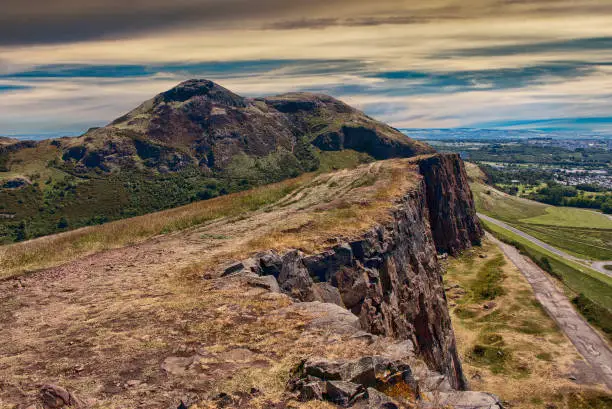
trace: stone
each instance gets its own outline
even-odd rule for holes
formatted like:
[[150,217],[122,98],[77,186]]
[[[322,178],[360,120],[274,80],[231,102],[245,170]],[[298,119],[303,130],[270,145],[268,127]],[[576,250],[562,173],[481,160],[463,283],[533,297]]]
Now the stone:
[[300,401],[304,402],[312,400],[323,400],[323,395],[326,390],[324,382],[314,381],[316,382],[312,382],[306,383],[302,386],[301,386],[298,398]]
[[415,350],[413,342],[409,340],[406,340],[394,343],[387,346],[383,352],[383,356],[392,360],[400,360],[414,357],[415,353]]
[[490,310],[496,307],[498,305],[493,301],[489,301],[483,305],[483,309],[488,310]]
[[365,391],[365,389],[362,385],[345,381],[328,381],[326,384],[326,388],[325,399],[333,403],[347,408],[349,405],[357,395]]
[[282,260],[280,256],[276,252],[272,251],[269,251],[258,254],[260,266],[262,271],[262,275],[271,275],[277,278],[280,274],[282,267]]
[[243,270],[245,266],[242,262],[235,262],[230,264],[223,269],[222,277],[228,276],[239,272]]
[[367,409],[399,409],[398,404],[393,401],[390,397],[384,394],[373,388],[367,388]]
[[66,407],[76,407],[74,408],[82,407],[82,402],[74,395],[65,389],[56,385],[46,384],[41,387],[39,394],[40,401],[44,409],[60,409]]
[[436,409],[440,407],[451,407],[455,409],[503,409],[503,406],[498,397],[492,394],[483,392],[467,391],[456,391],[452,392],[426,392],[425,408]]
[[262,276],[258,276],[249,274],[250,275],[245,275],[245,279],[248,284],[254,287],[261,288],[276,293],[280,293],[281,291],[280,287],[276,279],[273,275]]
[[302,261],[303,257],[302,253],[297,250],[293,250],[282,256],[282,267],[278,278],[278,282],[282,291],[301,301],[315,301],[315,296],[312,287],[314,283]]
[[349,311],[335,304],[325,303],[316,301],[312,302],[299,303],[292,306],[288,307],[289,310],[298,309],[306,312],[312,315],[313,319],[307,324],[306,328],[312,330],[318,330],[329,331],[335,334],[342,335],[351,335],[356,333],[362,331],[358,317],[357,317]]
[[332,361],[324,359],[314,358],[310,358],[304,362],[303,374],[307,375],[325,380],[339,380],[343,379],[343,369],[346,362],[340,361]]
[[339,291],[337,288],[326,282],[322,283],[315,283],[313,287],[314,294],[317,299],[325,303],[330,303],[338,305],[344,308],[344,304]]

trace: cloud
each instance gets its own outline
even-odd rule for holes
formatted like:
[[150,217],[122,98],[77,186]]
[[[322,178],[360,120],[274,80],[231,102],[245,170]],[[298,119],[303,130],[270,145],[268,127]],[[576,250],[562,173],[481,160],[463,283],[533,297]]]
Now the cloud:
[[341,26],[350,27],[363,27],[385,25],[397,25],[420,24],[430,22],[430,18],[410,16],[382,16],[380,17],[366,17],[342,19],[338,18],[327,18],[309,19],[305,18],[294,20],[290,20],[275,22],[264,26],[264,29],[275,30],[318,29]]
[[522,43],[509,45],[458,49],[438,54],[436,57],[450,58],[459,57],[473,57],[502,56],[522,54],[556,53],[563,52],[606,51],[612,51],[612,37],[596,37],[594,38],[588,38],[570,39],[557,41]]
[[121,64],[117,65],[107,64],[54,64],[37,66],[22,70],[0,74],[0,78],[27,79],[70,78],[117,78],[148,77],[160,74],[172,74],[184,76],[218,76],[229,77],[235,75],[243,75],[282,70],[284,74],[315,73],[321,74],[342,72],[347,70],[354,71],[359,68],[360,64],[354,61],[344,60],[280,60],[264,60],[222,61],[168,64]]
[[31,87],[23,85],[22,85],[1,84],[0,85],[0,93],[4,93],[13,91],[30,89]]

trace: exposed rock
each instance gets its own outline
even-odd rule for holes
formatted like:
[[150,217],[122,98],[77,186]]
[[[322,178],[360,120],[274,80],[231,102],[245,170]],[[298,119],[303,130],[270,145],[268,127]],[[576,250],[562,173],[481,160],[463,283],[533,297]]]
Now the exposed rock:
[[326,381],[326,390],[324,395],[324,399],[341,406],[347,407],[361,396],[363,396],[366,390],[362,385],[351,382],[343,381]]
[[296,304],[287,308],[292,309],[296,309],[303,310],[314,316],[307,326],[308,329],[317,329],[326,331],[333,330],[333,333],[353,335],[362,331],[358,317],[345,309],[335,304],[316,302],[311,302]]
[[341,360],[337,361],[319,358],[311,358],[304,361],[295,371],[294,377],[288,382],[288,389],[297,393],[301,400],[323,399],[344,407],[355,405],[364,408],[393,408],[395,404],[392,399],[377,391],[392,390],[396,387],[410,395],[412,400],[420,398],[419,386],[412,374],[411,368],[401,361],[392,361],[386,358],[378,356],[365,356],[359,359],[351,361]]
[[464,167],[458,156],[454,155],[434,155],[419,162],[420,172],[425,180],[427,203],[432,234],[438,251],[455,255],[474,244],[479,244],[484,232],[477,218],[472,193],[469,187],[467,175]]
[[83,403],[73,394],[61,387],[55,385],[47,384],[48,385],[43,385],[40,391],[39,396],[41,403],[44,409],[60,409],[66,407],[71,407],[78,408],[83,406]]
[[[418,161],[424,179],[419,188],[408,193],[393,207],[391,220],[383,225],[375,226],[350,243],[341,242],[332,248],[314,255],[306,255],[297,250],[290,250],[282,256],[269,252],[226,267],[225,272],[247,271],[277,276],[281,291],[300,301],[321,301],[345,307],[358,317],[360,329],[374,335],[380,335],[410,341],[416,355],[420,355],[435,370],[444,375],[453,388],[463,389],[467,386],[457,352],[437,257],[437,250],[454,254],[480,241],[482,231],[475,214],[474,206],[462,163],[457,155],[438,155]],[[333,312],[329,322],[319,320],[314,325],[336,324],[339,312],[322,304],[317,307]],[[455,288],[452,297],[458,297],[463,288]],[[443,200],[429,197],[436,194],[447,195]],[[355,333],[352,322],[347,329]]]
[[278,280],[281,289],[285,292],[290,294],[301,301],[314,301],[316,298],[313,288],[314,283],[303,263],[303,255],[299,250],[294,250],[289,252],[282,257],[282,265]]
[[455,409],[503,409],[503,406],[499,398],[492,394],[483,392],[465,391],[460,392],[426,392],[427,404],[423,407],[427,408],[436,409],[442,407],[451,407]]
[[338,305],[344,307],[341,295],[338,289],[330,284],[326,282],[322,283],[315,283],[313,286],[314,295],[317,300],[320,300],[325,303],[330,303]]
[[380,392],[373,388],[367,388],[367,401],[364,406],[364,404],[359,404],[355,407],[361,407],[369,409],[399,409],[399,405],[388,396]]

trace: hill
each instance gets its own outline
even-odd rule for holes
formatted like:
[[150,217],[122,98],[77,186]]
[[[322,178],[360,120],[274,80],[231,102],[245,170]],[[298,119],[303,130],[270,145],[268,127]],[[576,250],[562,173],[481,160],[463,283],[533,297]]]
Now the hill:
[[351,166],[376,159],[413,156],[434,151],[428,145],[412,140],[396,130],[331,97],[317,94],[295,93],[265,98],[244,98],[210,81],[190,80],[160,94],[104,127],[92,129],[80,137],[49,140],[39,142],[1,143],[0,153],[0,242],[12,242],[69,229],[147,213],[287,179],[306,172]]
[[[417,397],[440,407],[500,409],[499,400],[489,394],[463,391],[466,387],[443,290],[438,252],[456,254],[480,241],[482,235],[462,164],[457,156],[436,155],[380,161],[322,175],[307,174],[298,179],[196,203],[176,209],[10,245],[0,255],[4,279],[0,281],[0,310],[5,324],[0,330],[0,404],[27,406],[39,396],[71,396],[91,407],[178,407],[181,400],[194,407],[394,408],[415,406]],[[41,389],[37,385],[52,382],[60,385]]]

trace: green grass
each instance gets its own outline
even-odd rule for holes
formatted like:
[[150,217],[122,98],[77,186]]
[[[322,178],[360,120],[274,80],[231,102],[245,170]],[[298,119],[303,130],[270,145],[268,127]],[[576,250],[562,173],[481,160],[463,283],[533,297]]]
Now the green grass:
[[491,223],[482,220],[484,227],[501,240],[515,246],[541,266],[547,264],[551,274],[560,280],[575,294],[580,294],[591,303],[590,308],[578,308],[589,322],[607,334],[612,341],[609,330],[612,326],[612,302],[612,277],[604,275],[582,265],[563,259],[556,255],[509,231]]
[[577,227],[605,229],[612,229],[612,219],[598,212],[568,207],[561,207],[549,206],[545,208],[545,214],[520,220],[523,222],[530,224],[547,225],[573,227]]
[[499,255],[491,260],[486,262],[482,268],[478,271],[476,279],[472,285],[472,293],[474,301],[478,302],[488,300],[492,300],[504,294],[504,290],[501,284],[504,278],[501,268],[505,263],[503,255]]
[[310,173],[300,177],[238,193],[224,196],[160,212],[67,232],[57,235],[0,247],[0,278],[13,276],[32,270],[51,267],[83,256],[101,251],[137,243],[157,235],[182,230],[203,224],[224,217],[238,217],[276,202],[304,184],[312,180],[316,175]]
[[545,242],[580,258],[599,260],[612,260],[612,221],[604,215],[591,210],[586,210],[574,208],[549,206],[544,204],[503,194],[495,189],[481,183],[475,182],[471,184],[474,195],[475,203],[478,211],[489,216],[505,222]]

